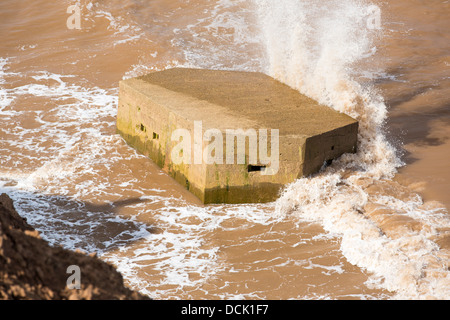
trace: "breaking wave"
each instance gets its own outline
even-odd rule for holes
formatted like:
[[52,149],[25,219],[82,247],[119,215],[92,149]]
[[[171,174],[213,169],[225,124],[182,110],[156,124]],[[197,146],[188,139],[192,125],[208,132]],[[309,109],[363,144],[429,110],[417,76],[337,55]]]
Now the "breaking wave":
[[382,39],[382,29],[368,27],[368,20],[376,7],[369,2],[353,0],[320,2],[312,0],[283,2],[267,0],[256,2],[260,27],[264,36],[266,68],[268,74],[322,103],[359,120],[358,152],[352,155],[345,155],[315,176],[300,179],[287,187],[276,203],[276,213],[281,214],[292,214],[319,222],[330,232],[342,235],[341,250],[350,262],[374,273],[370,282],[397,293],[399,298],[415,298],[432,297],[444,299],[449,295],[448,255],[433,240],[440,237],[440,229],[450,226],[449,221],[442,206],[424,204],[418,195],[391,180],[402,163],[396,153],[396,149],[388,141],[383,129],[387,116],[387,108],[382,97],[371,84],[360,80],[362,74],[370,74],[371,70],[363,69],[365,61],[376,54],[376,41]]

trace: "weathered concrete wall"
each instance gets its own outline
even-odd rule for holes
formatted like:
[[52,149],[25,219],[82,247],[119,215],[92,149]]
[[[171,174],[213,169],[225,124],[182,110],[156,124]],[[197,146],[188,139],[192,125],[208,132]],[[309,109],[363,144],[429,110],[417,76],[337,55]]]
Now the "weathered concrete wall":
[[[347,152],[355,152],[357,140],[358,122],[352,118],[321,105],[283,84],[261,73],[253,73],[187,69],[171,69],[165,71],[152,73],[142,77],[121,81],[117,121],[117,130],[131,146],[152,159],[161,168],[198,197],[205,203],[236,203],[273,201],[277,198],[282,187],[300,177],[317,172],[325,161],[332,160]],[[260,158],[254,163],[250,163],[248,143],[245,152],[245,164],[226,164],[226,141],[225,134],[228,129],[255,130],[258,134],[260,129],[268,129],[268,134],[271,138],[271,129],[279,129],[279,168],[275,175],[264,175],[258,169],[265,164],[259,162]],[[208,129],[216,129],[223,133],[223,164],[218,163],[176,164],[171,159],[171,151],[180,141],[172,141],[172,133],[177,129],[187,129],[191,134],[191,145],[194,146],[194,121],[202,121],[201,138]],[[200,150],[204,150],[210,142],[201,139]],[[270,155],[270,138],[268,143]],[[233,151],[238,152],[236,145]]]

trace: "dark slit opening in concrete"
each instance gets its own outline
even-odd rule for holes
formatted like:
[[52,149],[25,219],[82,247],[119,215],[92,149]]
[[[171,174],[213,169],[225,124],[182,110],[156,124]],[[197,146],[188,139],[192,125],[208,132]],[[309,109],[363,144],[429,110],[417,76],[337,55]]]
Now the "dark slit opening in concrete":
[[266,167],[267,166],[252,165],[248,165],[247,169],[249,173],[250,172],[258,172],[263,171]]

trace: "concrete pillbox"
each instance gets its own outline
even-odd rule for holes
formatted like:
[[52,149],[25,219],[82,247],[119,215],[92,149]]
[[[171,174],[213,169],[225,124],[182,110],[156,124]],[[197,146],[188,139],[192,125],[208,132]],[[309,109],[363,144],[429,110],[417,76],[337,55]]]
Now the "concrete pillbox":
[[[355,152],[357,144],[358,122],[352,118],[320,104],[286,85],[262,73],[175,68],[121,81],[120,86],[117,122],[117,130],[129,145],[150,158],[160,167],[199,198],[204,203],[240,203],[267,202],[275,200],[283,186],[299,178],[319,171],[323,164],[347,153]],[[190,161],[181,161],[173,159],[175,148],[178,154]],[[179,132],[190,133],[188,142],[185,134],[182,139],[173,133]],[[239,140],[246,143],[244,149],[239,147]],[[208,154],[216,159],[208,162]],[[208,133],[213,133],[214,139],[208,137]],[[208,148],[213,142],[215,149]],[[185,147],[180,149],[183,140]]]

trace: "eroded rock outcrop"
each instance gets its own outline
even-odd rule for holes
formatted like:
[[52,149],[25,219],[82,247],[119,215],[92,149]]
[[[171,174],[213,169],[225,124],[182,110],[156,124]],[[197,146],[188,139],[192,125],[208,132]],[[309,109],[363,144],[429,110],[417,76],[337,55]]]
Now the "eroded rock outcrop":
[[[89,255],[79,252],[75,252],[58,247],[52,247],[40,237],[39,232],[27,223],[17,212],[14,207],[13,202],[6,194],[1,194],[0,199],[0,299],[84,299],[88,300],[95,299],[148,299],[148,298],[124,286],[123,279],[114,267],[102,261],[93,255]],[[67,268],[73,265],[78,266],[80,271],[80,289],[69,289],[67,285],[67,279],[72,275],[67,273]]]

